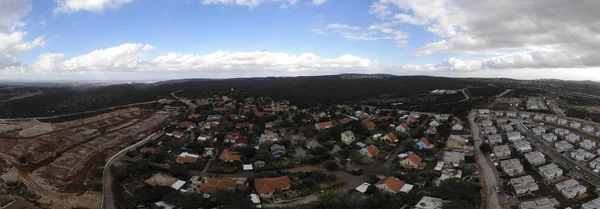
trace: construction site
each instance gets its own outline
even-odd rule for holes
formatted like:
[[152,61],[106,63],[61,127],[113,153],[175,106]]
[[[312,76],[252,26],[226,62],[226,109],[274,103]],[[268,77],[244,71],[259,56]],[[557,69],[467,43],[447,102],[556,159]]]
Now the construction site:
[[168,112],[136,108],[127,108],[87,118],[55,123],[44,123],[33,119],[21,120],[0,120],[0,160],[3,169],[0,169],[0,182],[23,182],[27,189],[38,197],[18,197],[20,194],[0,194],[0,208],[21,208],[22,206],[42,208],[71,208],[75,207],[94,208],[100,208],[102,194],[97,185],[101,185],[102,177],[98,176],[105,164],[107,159],[117,152],[157,131],[167,120],[172,114]]

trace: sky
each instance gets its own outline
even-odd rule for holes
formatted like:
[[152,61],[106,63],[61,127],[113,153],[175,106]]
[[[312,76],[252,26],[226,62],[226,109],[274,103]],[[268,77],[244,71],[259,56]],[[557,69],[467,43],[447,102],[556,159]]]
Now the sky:
[[160,80],[190,78],[216,78],[325,75],[348,73],[381,73],[399,75],[422,75],[460,77],[496,77],[526,79],[600,80],[600,43],[600,0],[501,0],[51,0],[0,0],[0,80],[50,81],[55,80]]

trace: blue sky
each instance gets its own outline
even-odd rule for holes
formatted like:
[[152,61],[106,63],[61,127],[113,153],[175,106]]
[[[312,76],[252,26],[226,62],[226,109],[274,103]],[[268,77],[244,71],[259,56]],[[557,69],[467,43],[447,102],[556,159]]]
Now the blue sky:
[[[527,20],[537,24],[549,18],[546,14],[536,14],[537,7],[527,7],[514,0],[513,5],[494,5],[493,1],[478,1],[481,5],[475,9],[466,1],[440,0],[365,0],[357,1],[335,0],[112,0],[0,0],[0,11],[0,34],[4,36],[7,47],[2,51],[2,39],[0,35],[0,51],[6,54],[6,59],[0,59],[0,75],[8,79],[47,79],[59,75],[66,78],[80,79],[100,77],[110,79],[126,74],[128,79],[139,77],[150,79],[164,71],[174,76],[168,78],[189,77],[210,77],[217,74],[221,77],[334,74],[339,73],[371,73],[416,74],[470,77],[555,78],[557,74],[574,68],[596,75],[598,63],[591,62],[593,48],[588,51],[577,49],[577,44],[588,46],[596,44],[596,38],[588,37],[591,43],[575,43],[571,40],[560,40],[571,35],[568,30],[531,25]],[[563,24],[591,30],[585,17],[586,10],[569,22],[559,19]],[[513,18],[504,18],[505,14],[495,11],[504,6],[503,11],[514,11]],[[575,9],[551,4],[543,6],[566,11]],[[564,73],[566,79],[586,78],[590,76],[576,76]],[[555,72],[553,77],[542,72]],[[588,15],[598,16],[590,10]]]

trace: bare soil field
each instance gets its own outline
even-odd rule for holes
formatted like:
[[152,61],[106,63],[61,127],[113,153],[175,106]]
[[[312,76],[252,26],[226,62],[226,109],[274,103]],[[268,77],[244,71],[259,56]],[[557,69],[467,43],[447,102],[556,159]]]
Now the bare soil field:
[[51,208],[68,208],[79,206],[90,208],[99,208],[101,199],[101,193],[92,191],[91,187],[92,169],[98,167],[102,167],[106,159],[121,148],[150,134],[171,116],[167,113],[135,108],[128,108],[88,118],[51,124],[43,123],[33,120],[24,120],[22,124],[11,121],[0,121],[0,127],[9,125],[10,129],[5,130],[0,136],[0,157],[11,164],[12,168],[0,177],[5,180],[10,181],[19,180],[24,182],[31,191],[41,196],[39,203],[51,205]]

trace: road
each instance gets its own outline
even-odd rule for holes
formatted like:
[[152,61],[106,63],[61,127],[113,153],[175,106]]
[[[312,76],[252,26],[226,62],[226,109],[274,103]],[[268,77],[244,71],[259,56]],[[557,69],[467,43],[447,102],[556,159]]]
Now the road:
[[482,143],[481,132],[478,125],[475,121],[475,112],[471,112],[469,116],[469,120],[471,125],[471,130],[473,137],[476,159],[479,169],[480,173],[479,175],[484,184],[483,186],[485,202],[485,209],[500,209],[505,207],[500,205],[499,199],[499,195],[495,192],[494,187],[498,187],[499,190],[501,190],[501,183],[499,183],[499,179],[496,172],[494,172],[493,163],[492,165],[490,160],[480,151],[479,147]]
[[[528,139],[536,145],[537,150],[545,154],[551,158],[553,162],[566,168],[570,170],[569,175],[574,178],[578,178],[585,181],[599,188],[600,184],[600,177],[583,163],[574,160],[569,157],[562,154],[548,144],[542,139],[536,135],[524,125],[522,120],[513,119],[512,122],[516,123],[518,128],[520,132],[526,135]],[[591,178],[589,180],[584,176],[588,176]],[[580,169],[578,169],[574,166],[579,166]]]
[[101,209],[115,209],[114,196],[113,188],[112,183],[113,183],[112,176],[110,169],[111,166],[130,150],[135,149],[140,146],[149,142],[150,141],[155,140],[161,136],[165,134],[162,130],[152,134],[146,138],[120,151],[111,157],[107,162],[104,168],[103,175],[103,183],[102,202]]
[[171,95],[174,98],[186,104],[192,110],[196,110],[194,109],[198,106],[190,101],[193,101],[191,100],[183,97],[179,97],[174,94],[185,90],[177,90],[179,91],[172,92]]
[[514,90],[512,89],[508,89],[506,90],[500,94],[495,97],[498,98],[502,97],[512,91]]

